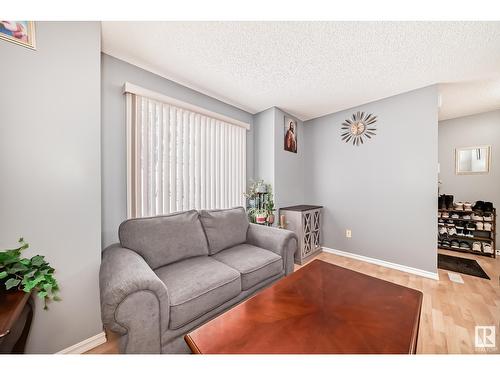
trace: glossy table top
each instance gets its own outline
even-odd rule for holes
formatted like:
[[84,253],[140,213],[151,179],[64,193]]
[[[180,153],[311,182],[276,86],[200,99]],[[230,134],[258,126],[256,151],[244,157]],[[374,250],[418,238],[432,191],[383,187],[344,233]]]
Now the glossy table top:
[[400,353],[404,354],[415,353],[422,300],[421,292],[353,271],[318,260],[314,261],[188,334],[184,338],[194,353],[223,354],[235,353],[244,354],[291,353],[314,354],[339,354]]

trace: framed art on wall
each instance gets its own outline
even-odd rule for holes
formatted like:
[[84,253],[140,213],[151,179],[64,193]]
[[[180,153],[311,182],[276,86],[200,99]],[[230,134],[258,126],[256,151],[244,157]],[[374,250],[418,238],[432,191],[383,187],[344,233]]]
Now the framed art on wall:
[[290,152],[297,153],[297,122],[291,118],[285,117],[284,130],[284,149]]
[[31,49],[36,49],[35,42],[35,26],[33,21],[0,21],[0,40],[5,40]]

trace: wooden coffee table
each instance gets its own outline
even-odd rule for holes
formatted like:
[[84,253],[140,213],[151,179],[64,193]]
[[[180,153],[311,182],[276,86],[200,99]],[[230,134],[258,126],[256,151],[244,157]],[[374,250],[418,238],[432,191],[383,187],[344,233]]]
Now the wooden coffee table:
[[410,354],[416,351],[422,296],[421,292],[318,260],[314,261],[186,335],[185,339],[193,353],[208,354],[373,354],[377,353],[396,354]]

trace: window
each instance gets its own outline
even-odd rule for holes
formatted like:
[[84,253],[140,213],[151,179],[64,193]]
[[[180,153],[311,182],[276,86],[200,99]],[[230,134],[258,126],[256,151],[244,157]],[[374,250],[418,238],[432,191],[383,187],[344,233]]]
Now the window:
[[225,208],[243,205],[246,177],[246,133],[248,125],[138,87],[127,83],[125,89],[127,100],[127,140],[128,146],[127,165],[128,217],[141,217],[158,215],[191,209],[202,209]]

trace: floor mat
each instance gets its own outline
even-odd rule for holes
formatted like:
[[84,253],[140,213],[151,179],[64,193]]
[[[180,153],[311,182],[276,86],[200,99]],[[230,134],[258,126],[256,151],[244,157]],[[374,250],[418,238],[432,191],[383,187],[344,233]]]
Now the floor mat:
[[476,260],[469,259],[458,257],[442,254],[438,254],[438,268],[478,277],[486,279],[490,279],[489,277],[481,267]]

